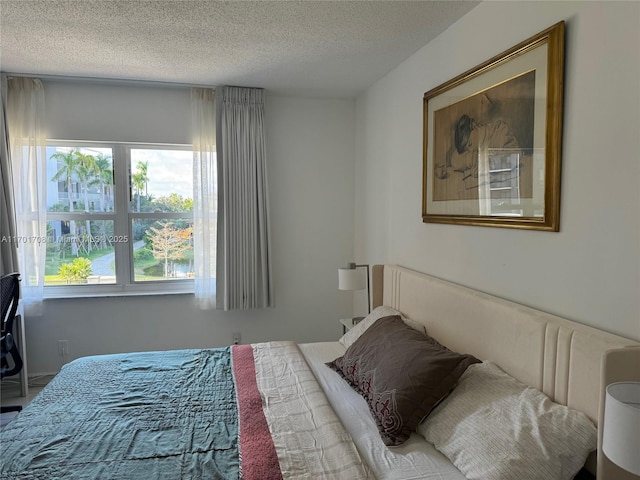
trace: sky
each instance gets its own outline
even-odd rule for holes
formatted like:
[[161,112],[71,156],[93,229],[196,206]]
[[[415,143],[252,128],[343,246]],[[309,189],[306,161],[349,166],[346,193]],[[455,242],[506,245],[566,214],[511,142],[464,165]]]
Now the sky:
[[193,155],[191,151],[169,150],[152,150],[132,149],[131,160],[131,167],[132,173],[138,172],[137,165],[139,161],[143,162],[148,161],[148,193],[157,199],[162,196],[166,196],[172,193],[176,193],[185,198],[193,198],[193,191],[192,187],[193,177]]

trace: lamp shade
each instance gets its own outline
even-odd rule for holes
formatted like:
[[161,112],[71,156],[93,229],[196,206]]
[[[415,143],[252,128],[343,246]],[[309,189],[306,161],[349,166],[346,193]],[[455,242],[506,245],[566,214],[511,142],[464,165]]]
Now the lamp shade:
[[603,434],[603,452],[611,461],[620,467],[636,475],[640,475],[640,382],[620,382],[608,385],[606,389]]
[[359,270],[355,268],[339,268],[338,274],[339,274],[338,282],[338,286],[339,290],[361,290],[367,288],[367,284],[365,276],[363,274],[363,270]]

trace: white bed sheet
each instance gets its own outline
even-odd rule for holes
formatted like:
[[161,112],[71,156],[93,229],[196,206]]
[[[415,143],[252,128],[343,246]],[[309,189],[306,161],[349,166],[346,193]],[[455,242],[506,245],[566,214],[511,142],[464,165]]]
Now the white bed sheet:
[[383,443],[374,420],[370,413],[365,400],[356,392],[334,371],[324,364],[344,354],[346,348],[338,342],[319,342],[298,345],[339,418],[352,437],[360,454],[367,462],[379,480],[466,480],[460,471],[443,455],[421,436],[416,433],[412,434],[408,441],[398,447],[388,447]]

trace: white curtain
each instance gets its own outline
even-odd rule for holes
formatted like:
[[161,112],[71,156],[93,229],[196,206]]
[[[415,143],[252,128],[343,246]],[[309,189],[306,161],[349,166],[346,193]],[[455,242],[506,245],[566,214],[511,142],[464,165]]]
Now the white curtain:
[[214,90],[202,88],[193,88],[191,92],[194,166],[193,170],[194,180],[194,227],[193,231],[194,251],[194,263],[195,275],[194,282],[196,302],[201,309],[207,309],[214,308],[216,304],[216,260],[217,192],[216,138],[215,119]]
[[262,308],[273,306],[273,293],[271,267],[264,114],[265,90],[236,87],[224,87],[218,90],[217,126],[218,144],[219,197],[217,257],[217,307],[225,310]]
[[39,316],[42,312],[42,302],[44,287],[44,274],[46,251],[46,135],[44,129],[45,106],[44,91],[41,81],[37,79],[21,77],[10,77],[7,83],[7,123],[9,135],[10,155],[14,187],[14,201],[17,226],[16,230],[18,261],[22,280],[21,285],[25,313]]
[[4,275],[10,273],[19,271],[16,244],[12,239],[17,238],[14,203],[13,198],[13,183],[8,132],[6,114],[7,116],[7,77],[3,74],[0,79],[1,87],[1,102],[2,108],[0,112],[0,229],[0,275]]

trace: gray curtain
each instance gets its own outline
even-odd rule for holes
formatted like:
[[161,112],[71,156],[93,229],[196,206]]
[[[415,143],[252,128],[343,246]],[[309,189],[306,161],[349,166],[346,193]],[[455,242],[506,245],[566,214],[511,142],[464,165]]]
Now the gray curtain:
[[15,215],[13,185],[10,155],[9,138],[6,115],[7,93],[7,79],[5,75],[1,75],[1,87],[0,140],[0,275],[19,271],[16,244],[13,240],[17,236]]
[[217,108],[217,148],[219,189],[218,202],[216,301],[217,308],[226,310],[263,308],[273,306],[273,290],[271,264],[264,115],[265,93],[262,89],[231,87],[216,88]]

